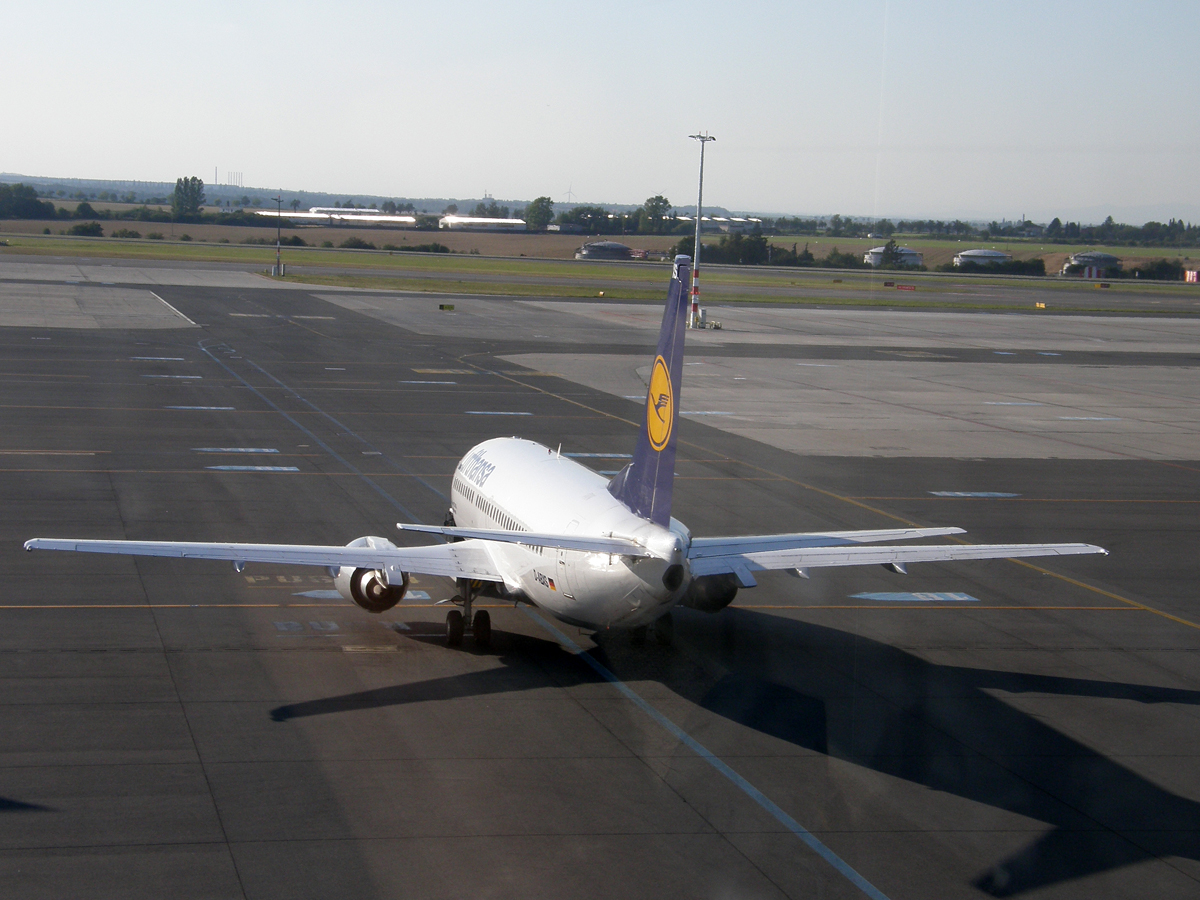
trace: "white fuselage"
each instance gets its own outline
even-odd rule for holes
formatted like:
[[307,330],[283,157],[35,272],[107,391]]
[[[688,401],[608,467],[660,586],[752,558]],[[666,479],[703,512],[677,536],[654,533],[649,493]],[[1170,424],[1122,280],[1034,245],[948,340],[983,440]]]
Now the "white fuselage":
[[[534,441],[500,437],[475,446],[460,462],[452,479],[451,508],[457,526],[552,534],[627,538],[645,547],[652,556],[642,558],[495,542],[488,546],[510,592],[520,591],[537,606],[568,623],[590,628],[629,627],[653,622],[681,597],[688,586],[687,557],[690,535],[686,528],[673,519],[669,530],[632,513],[608,492],[608,479]],[[682,566],[682,577],[669,578],[668,566]],[[675,584],[674,591],[664,584],[664,574]]]

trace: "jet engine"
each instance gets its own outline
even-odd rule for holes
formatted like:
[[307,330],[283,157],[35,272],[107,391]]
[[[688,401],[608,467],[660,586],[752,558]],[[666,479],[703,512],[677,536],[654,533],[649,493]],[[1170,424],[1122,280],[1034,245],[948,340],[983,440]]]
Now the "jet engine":
[[[331,570],[336,588],[342,597],[353,602],[368,612],[379,614],[392,608],[403,599],[409,584],[409,573],[393,571],[386,568],[377,570],[342,566]],[[384,538],[370,536],[357,539],[349,543],[347,547],[367,547],[375,549],[395,549],[395,545]]]
[[696,577],[692,580],[680,602],[682,606],[710,613],[716,613],[728,606],[735,598],[740,584],[734,575],[726,573]]

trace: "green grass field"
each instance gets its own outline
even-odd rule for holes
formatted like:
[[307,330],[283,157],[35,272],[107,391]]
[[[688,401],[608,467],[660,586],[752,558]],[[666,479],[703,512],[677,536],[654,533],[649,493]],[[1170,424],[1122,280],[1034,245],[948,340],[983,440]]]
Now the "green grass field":
[[[667,263],[602,263],[568,260],[308,248],[284,248],[283,259],[288,266],[330,270],[289,274],[286,280],[301,283],[394,290],[534,297],[602,297],[619,300],[660,300],[667,273]],[[985,296],[962,296],[964,284],[976,290],[990,286],[1027,287],[1058,293],[1095,290],[1095,284],[1075,279],[924,273],[902,273],[867,270],[779,269],[725,266],[705,269],[704,283],[725,288],[719,295],[709,294],[708,302],[764,302],[902,307],[931,306],[965,309],[1012,309],[1012,303],[990,303]],[[273,246],[171,241],[130,240],[20,234],[5,236],[9,245],[0,248],[0,255],[28,255],[159,261],[227,262],[266,272],[276,259]],[[1152,294],[1190,289],[1177,284],[1123,281],[1113,284],[1124,293]],[[904,295],[884,285],[887,280],[918,285],[916,295]],[[936,242],[960,250],[959,242]],[[839,241],[840,249],[851,250],[850,243]],[[829,252],[809,242],[814,252]]]

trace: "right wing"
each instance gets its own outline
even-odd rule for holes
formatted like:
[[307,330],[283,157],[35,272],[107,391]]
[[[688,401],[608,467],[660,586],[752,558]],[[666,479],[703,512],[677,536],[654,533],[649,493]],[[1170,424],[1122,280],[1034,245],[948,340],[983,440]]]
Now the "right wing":
[[504,580],[484,541],[474,540],[418,547],[400,548],[387,541],[376,539],[377,546],[341,546],[107,540],[42,539],[30,539],[23,545],[26,550],[57,550],[95,553],[230,561],[239,564],[250,562],[286,565],[305,565],[329,568],[350,567],[410,572],[428,575],[491,581]]
[[775,570],[879,564],[904,566],[916,562],[944,562],[958,560],[996,559],[1085,554],[1108,554],[1102,547],[1084,543],[1050,544],[917,545],[872,547],[864,546],[842,546],[755,550],[696,558],[691,563],[692,575],[734,574],[745,588],[754,585],[752,570]]
[[857,544],[942,536],[965,533],[964,529],[956,527],[932,527],[928,528],[908,528],[850,531],[841,531],[721,537],[693,538],[688,556],[692,559],[791,549],[848,546]]

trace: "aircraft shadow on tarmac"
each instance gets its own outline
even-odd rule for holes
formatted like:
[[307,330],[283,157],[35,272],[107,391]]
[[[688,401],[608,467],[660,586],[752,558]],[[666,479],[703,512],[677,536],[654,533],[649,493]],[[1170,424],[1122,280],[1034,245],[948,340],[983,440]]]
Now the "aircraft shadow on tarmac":
[[37,804],[23,802],[4,797],[0,797],[0,813],[7,812],[41,812],[54,811],[51,808]]
[[[633,648],[620,639],[608,640],[590,653],[623,680],[656,680],[701,707],[733,722],[809,750],[1053,825],[1046,834],[977,877],[972,884],[995,896],[1005,896],[1155,858],[1176,856],[1200,860],[1200,803],[1171,793],[988,692],[1029,693],[1160,703],[1200,704],[1200,691],[938,665],[891,646],[838,629],[732,608],[715,617],[687,613],[677,617],[676,636],[688,653],[651,646]],[[529,678],[531,664],[562,687],[600,679],[551,641],[496,631],[492,632],[503,668],[279,706],[270,713],[275,721],[509,691],[545,684],[544,677]],[[685,657],[704,657],[704,669]]]

